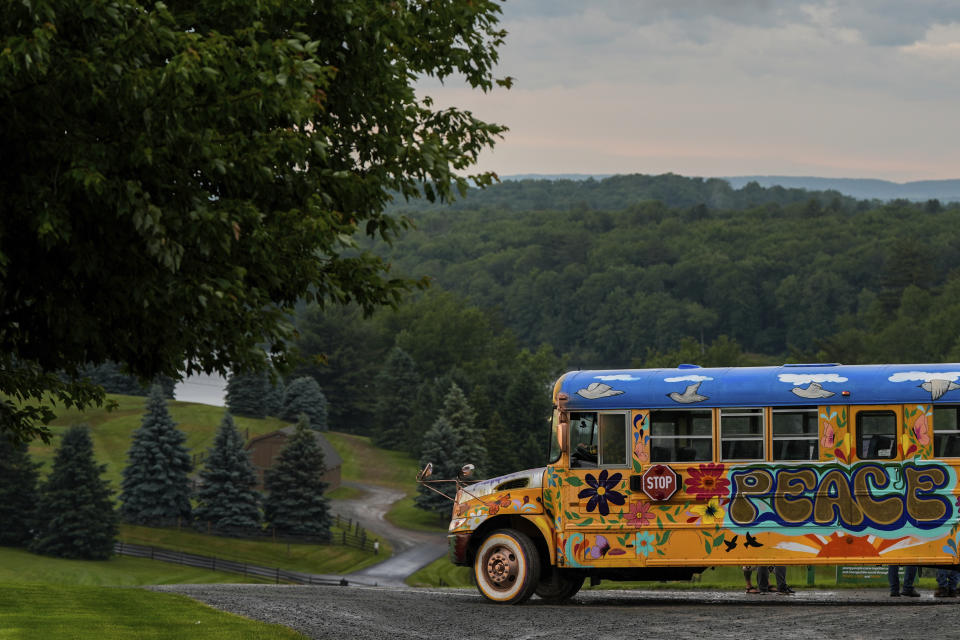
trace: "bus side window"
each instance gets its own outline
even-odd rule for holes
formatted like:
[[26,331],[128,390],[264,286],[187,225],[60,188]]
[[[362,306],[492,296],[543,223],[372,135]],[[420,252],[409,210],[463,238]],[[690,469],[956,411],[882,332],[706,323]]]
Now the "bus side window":
[[627,466],[627,424],[626,413],[611,413],[609,414],[600,414],[600,435],[601,439],[600,466]]
[[960,457],[960,422],[958,422],[958,412],[960,412],[960,406],[935,406],[933,412],[934,452],[934,457]]
[[659,410],[650,412],[651,438],[651,462],[692,462],[713,461],[713,441],[712,412],[708,409],[698,409],[696,410]]
[[720,409],[721,460],[764,460],[764,414],[763,409],[753,408]]
[[857,453],[859,458],[863,460],[874,459],[890,459],[896,457],[897,420],[894,411],[862,411],[857,414],[856,421]]
[[773,460],[819,460],[819,446],[817,409],[806,407],[786,407],[772,409],[773,445]]

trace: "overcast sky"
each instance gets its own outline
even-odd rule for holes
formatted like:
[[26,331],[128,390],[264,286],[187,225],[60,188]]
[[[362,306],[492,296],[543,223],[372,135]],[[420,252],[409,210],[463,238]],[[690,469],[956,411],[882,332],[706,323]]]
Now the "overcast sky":
[[483,94],[454,83],[421,83],[422,93],[473,111],[479,118],[507,125],[511,129],[493,151],[483,156],[480,168],[504,175],[523,173],[677,173],[689,176],[775,175],[879,178],[897,181],[960,178],[960,3],[955,0],[862,0],[843,2],[768,2],[760,0],[507,0],[501,23],[509,32],[497,76],[514,76],[515,88]]

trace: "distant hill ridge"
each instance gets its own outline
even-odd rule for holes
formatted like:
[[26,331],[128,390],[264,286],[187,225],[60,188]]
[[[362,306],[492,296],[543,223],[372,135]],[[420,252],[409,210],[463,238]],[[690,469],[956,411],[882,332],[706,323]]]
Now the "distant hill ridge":
[[[937,199],[944,203],[960,201],[960,179],[911,181],[900,183],[886,180],[859,178],[828,178],[809,176],[752,175],[748,176],[731,176],[719,178],[728,182],[733,189],[739,190],[751,182],[756,182],[759,186],[767,188],[777,186],[789,189],[800,189],[816,192],[835,191],[847,196],[859,199],[888,201],[898,199],[921,201]],[[505,181],[542,180],[570,180],[575,181],[602,180],[614,174],[514,174],[500,177]]]
[[822,191],[833,190],[858,199],[874,199],[885,200],[903,199],[915,201],[939,200],[944,203],[960,201],[960,179],[913,181],[902,183],[876,179],[800,177],[782,176],[739,176],[725,178],[735,190],[741,188],[750,182],[755,182],[764,187],[777,186],[788,188],[798,188],[813,191]]

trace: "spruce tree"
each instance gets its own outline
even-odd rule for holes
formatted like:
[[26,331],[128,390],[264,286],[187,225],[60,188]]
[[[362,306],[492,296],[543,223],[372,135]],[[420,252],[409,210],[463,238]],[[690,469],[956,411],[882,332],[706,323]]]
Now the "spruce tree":
[[321,480],[325,469],[323,451],[309,425],[309,420],[305,415],[301,415],[296,426],[296,430],[280,454],[272,469],[265,473],[265,486],[268,493],[265,503],[265,516],[267,521],[279,534],[328,538],[331,521],[327,499],[323,494],[327,484]]
[[231,414],[257,418],[262,418],[268,415],[270,401],[269,396],[272,390],[268,373],[264,371],[230,375],[227,382],[226,393],[226,405]]
[[[439,417],[425,434],[423,452],[420,458],[421,470],[428,462],[434,466],[430,480],[451,480],[457,477],[464,463],[458,463],[459,456],[457,455],[458,437],[451,424],[443,417]],[[418,494],[414,499],[415,506],[423,510],[435,513],[442,517],[449,517],[452,512],[452,500],[456,492],[454,483],[443,482],[429,485],[437,491],[422,485],[418,485]],[[440,491],[443,495],[436,493]]]
[[280,418],[291,421],[298,420],[299,414],[307,414],[310,428],[321,431],[326,431],[328,427],[328,413],[327,400],[315,379],[308,376],[293,379],[286,387]]
[[417,390],[419,382],[413,359],[404,351],[398,347],[394,347],[389,353],[383,366],[374,381],[374,427],[372,442],[379,447],[398,450],[410,450],[413,446],[418,445],[421,434],[418,430],[412,429],[411,421],[414,414]]
[[[474,414],[459,386],[452,384],[444,400],[444,405],[438,418],[424,436],[422,453],[420,457],[421,467],[429,462],[433,464],[433,479],[450,480],[455,478],[465,464],[475,464],[474,478],[482,477],[486,456],[486,450],[474,425]],[[419,486],[415,504],[418,508],[449,516],[452,504],[442,496],[424,486]],[[454,483],[440,483],[431,485],[451,498],[455,496]]]
[[132,435],[132,443],[127,455],[127,465],[123,471],[120,515],[126,522],[151,526],[170,526],[191,520],[190,481],[188,476],[192,469],[190,455],[184,445],[186,435],[177,428],[170,415],[161,388],[156,384],[152,389],[141,425]]
[[26,546],[32,536],[31,530],[36,526],[36,511],[38,500],[38,469],[41,465],[32,461],[26,444],[13,444],[4,436],[0,434],[0,524],[0,545],[9,546]]
[[244,440],[235,426],[232,416],[226,412],[220,425],[213,445],[209,450],[205,465],[199,474],[201,483],[196,493],[198,504],[193,513],[198,527],[202,530],[208,529],[222,533],[247,533],[259,531],[261,522],[260,495],[254,488],[257,482],[256,472],[244,447]]
[[75,425],[66,432],[57,451],[50,476],[42,488],[38,509],[38,523],[36,535],[30,546],[31,551],[51,556],[80,559],[107,559],[112,555],[117,533],[117,520],[111,498],[112,490],[101,477],[106,465],[97,465],[94,459],[92,442],[86,425]]
[[481,435],[475,425],[475,413],[467,401],[462,389],[454,382],[444,399],[443,408],[440,415],[449,422],[457,436],[457,443],[455,451],[451,452],[457,456],[460,465],[470,463],[475,465],[477,477],[487,472],[486,465],[487,451]]

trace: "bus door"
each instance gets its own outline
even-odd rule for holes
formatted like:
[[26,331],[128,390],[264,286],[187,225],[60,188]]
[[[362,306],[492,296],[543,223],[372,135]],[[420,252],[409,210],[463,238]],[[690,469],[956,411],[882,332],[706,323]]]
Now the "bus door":
[[629,435],[628,411],[602,412],[575,412],[570,413],[569,429],[570,457],[570,469],[563,482],[563,507],[567,529],[606,529],[611,524],[620,522],[626,509],[627,489],[632,468],[632,462]]

